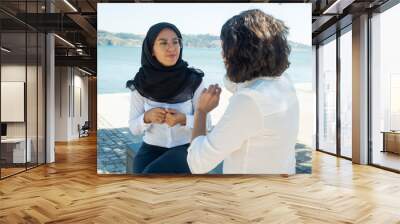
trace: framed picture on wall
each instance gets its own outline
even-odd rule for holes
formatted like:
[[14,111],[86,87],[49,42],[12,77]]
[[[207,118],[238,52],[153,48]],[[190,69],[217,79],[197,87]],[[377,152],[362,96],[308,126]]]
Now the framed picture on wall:
[[25,82],[1,82],[1,122],[24,122],[24,115],[25,109],[24,111],[25,91]]

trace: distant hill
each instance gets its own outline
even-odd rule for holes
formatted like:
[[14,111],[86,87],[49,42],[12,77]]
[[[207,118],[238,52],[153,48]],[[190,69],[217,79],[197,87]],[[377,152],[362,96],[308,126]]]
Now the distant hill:
[[107,46],[141,46],[144,37],[143,35],[139,35],[126,33],[113,33],[105,31],[98,31],[97,33],[97,37],[98,45]]
[[[103,46],[123,46],[140,47],[142,46],[142,42],[145,36],[136,34],[126,33],[113,33],[99,30],[97,34],[98,45]],[[219,36],[215,36],[207,34],[187,35],[183,34],[183,43],[185,47],[202,48],[220,48],[220,40]],[[303,48],[307,49],[311,48],[309,46],[299,43],[289,41],[290,45],[294,48],[299,49]]]

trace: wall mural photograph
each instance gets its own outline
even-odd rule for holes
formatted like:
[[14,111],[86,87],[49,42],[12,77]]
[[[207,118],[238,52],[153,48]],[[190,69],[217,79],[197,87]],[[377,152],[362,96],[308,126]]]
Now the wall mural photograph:
[[98,5],[98,95],[97,170],[99,174],[282,174],[311,173],[311,150],[315,136],[315,91],[311,41],[310,4],[270,4],[260,3],[238,4],[227,3],[215,4],[115,4],[105,3]]

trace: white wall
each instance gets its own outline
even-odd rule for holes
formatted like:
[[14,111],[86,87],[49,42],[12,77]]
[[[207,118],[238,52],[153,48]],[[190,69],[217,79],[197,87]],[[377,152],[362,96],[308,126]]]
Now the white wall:
[[[85,77],[81,76],[82,72],[81,74],[79,70],[74,70],[75,75],[74,76],[74,91],[75,89],[74,95],[75,105],[73,109],[75,112],[74,114],[73,112],[72,127],[74,127],[72,131],[73,136],[79,137],[78,136],[78,130],[77,128],[78,124],[83,125],[85,121],[88,121],[88,78],[86,75]],[[77,73],[78,71],[78,75],[76,75]]]
[[[23,82],[25,83],[26,70],[25,63],[24,65],[12,64],[3,64],[1,67],[1,81],[4,82]],[[7,122],[8,124],[8,128],[9,136],[16,136],[18,137],[25,136],[25,125],[20,125],[25,123],[23,122]],[[9,110],[9,108],[1,108],[2,112],[2,115],[5,111],[2,110]],[[8,97],[6,96],[2,96],[2,99]],[[21,109],[24,110],[24,108]]]
[[[39,67],[29,65],[14,63],[5,63],[1,65],[2,87],[3,87],[4,82],[16,82],[25,83],[26,87],[26,99],[24,95],[20,98],[22,101],[18,108],[11,108],[4,105],[4,100],[2,103],[2,114],[7,113],[20,113],[21,121],[15,122],[5,122],[7,125],[7,137],[12,138],[24,138],[25,134],[29,140],[32,158],[31,161],[36,162],[36,158],[38,158],[40,163],[44,163],[44,153],[45,148],[44,135],[45,133],[44,128],[45,124],[44,115],[44,84],[43,80],[44,76],[40,65]],[[2,99],[13,99],[6,94],[17,94],[2,88]],[[25,94],[24,89],[20,89],[18,94]],[[15,98],[14,101],[9,103],[18,103]],[[25,111],[26,113],[26,121],[25,118]],[[25,100],[26,100],[26,107],[25,104]]]
[[[26,70],[25,63],[24,65],[12,64],[3,64],[1,67],[1,81],[12,81],[25,82]],[[10,137],[25,137],[25,126],[26,126],[25,122],[7,122],[7,136]],[[6,110],[6,108],[1,108],[1,110]],[[30,69],[29,66],[28,69]]]
[[67,123],[69,114],[68,113],[68,102],[69,98],[68,93],[68,87],[70,83],[68,73],[68,67],[56,67],[55,70],[55,114],[54,112],[55,118],[55,141],[68,141],[68,127]]
[[69,67],[56,67],[56,79],[55,108],[56,126],[55,141],[70,141],[79,137],[78,128],[78,123],[81,127],[88,118],[88,78],[75,68]]

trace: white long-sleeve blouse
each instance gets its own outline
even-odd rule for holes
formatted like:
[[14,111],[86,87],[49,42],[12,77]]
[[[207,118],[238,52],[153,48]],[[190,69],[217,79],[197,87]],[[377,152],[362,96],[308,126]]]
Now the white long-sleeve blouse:
[[189,148],[187,160],[192,173],[207,173],[223,161],[223,173],[230,174],[295,174],[295,147],[299,125],[299,110],[297,96],[293,85],[289,79],[283,75],[277,78],[262,77],[237,85],[234,93],[224,114],[211,132],[204,136],[199,136],[193,139]]
[[[130,108],[129,129],[133,135],[137,135],[144,134],[143,141],[148,144],[162,147],[169,148],[190,143],[193,125],[194,107],[195,109],[201,93],[204,88],[204,84],[202,82],[196,90],[192,99],[181,103],[172,104],[153,101],[146,98],[140,95],[137,90],[131,92]],[[170,109],[174,109],[186,115],[186,125],[182,125],[178,124],[172,127],[168,126],[166,123],[162,124],[150,124],[144,123],[144,113],[149,110],[157,107],[167,108]],[[211,119],[209,115],[207,118],[207,128],[211,128]]]

